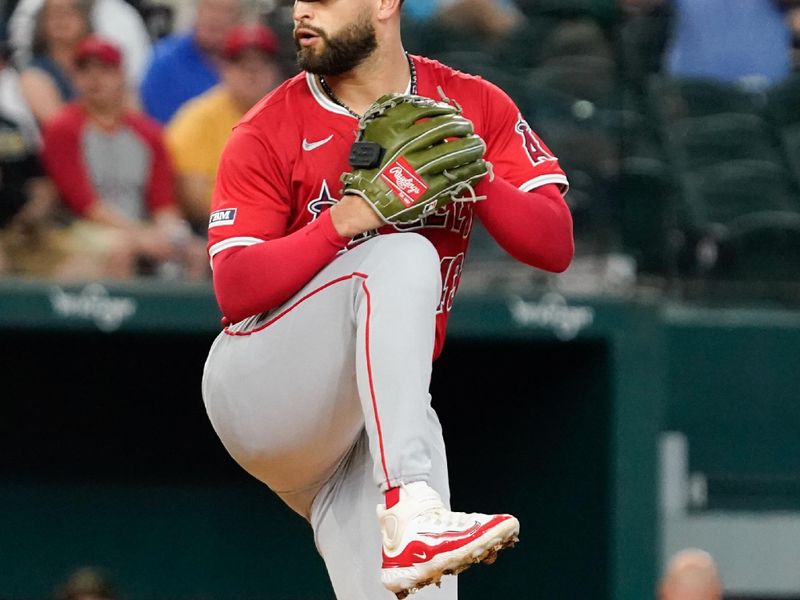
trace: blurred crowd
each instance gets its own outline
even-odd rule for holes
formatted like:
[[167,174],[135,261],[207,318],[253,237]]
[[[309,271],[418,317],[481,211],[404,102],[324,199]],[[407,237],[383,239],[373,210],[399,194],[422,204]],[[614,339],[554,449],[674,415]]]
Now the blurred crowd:
[[[0,274],[78,280],[142,276],[200,279],[210,276],[205,247],[208,207],[219,155],[233,125],[265,94],[294,72],[290,1],[282,0],[128,0],[0,0],[2,39],[0,46]],[[793,52],[800,39],[800,0],[405,0],[411,51],[432,54],[423,33],[440,45],[442,61],[495,80],[514,97],[521,79],[483,63],[476,48],[498,48],[497,61],[535,67],[559,48],[594,48],[613,56],[608,32],[626,31],[618,24],[662,16],[668,24],[661,37],[645,33],[639,44],[658,45],[658,69],[675,76],[708,78],[764,89],[788,78],[794,69]],[[542,38],[536,24],[540,15],[566,17],[571,27],[548,28],[550,50],[537,45]],[[569,167],[573,151],[568,142],[540,131]],[[581,212],[581,168],[574,170],[572,204]],[[465,33],[466,47],[440,35],[442,28]],[[592,159],[602,172],[604,159],[596,150]],[[588,186],[596,190],[603,185],[593,178]],[[637,69],[637,56],[624,68]]]
[[283,79],[278,59],[278,40],[271,29],[251,14],[241,0],[199,0],[187,29],[168,33],[161,24],[155,37],[145,18],[149,14],[163,20],[164,11],[146,12],[121,0],[21,0],[5,10],[8,16],[0,66],[0,273],[74,280],[151,276],[197,280],[209,277],[205,240],[208,207],[218,159],[232,126],[262,97]]

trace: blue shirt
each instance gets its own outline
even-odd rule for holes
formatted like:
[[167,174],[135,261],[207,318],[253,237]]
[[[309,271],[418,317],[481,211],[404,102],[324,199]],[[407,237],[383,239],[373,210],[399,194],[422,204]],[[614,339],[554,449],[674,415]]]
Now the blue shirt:
[[196,44],[192,33],[186,33],[165,38],[155,45],[151,63],[143,79],[140,89],[140,94],[145,112],[163,124],[168,122],[181,105],[187,101],[203,93],[219,83],[219,74],[211,61]]
[[676,19],[675,28],[666,56],[666,68],[672,75],[694,77],[709,77],[724,81],[745,83],[762,88],[780,81],[790,74],[791,35],[783,14],[774,0],[671,0],[675,10]]

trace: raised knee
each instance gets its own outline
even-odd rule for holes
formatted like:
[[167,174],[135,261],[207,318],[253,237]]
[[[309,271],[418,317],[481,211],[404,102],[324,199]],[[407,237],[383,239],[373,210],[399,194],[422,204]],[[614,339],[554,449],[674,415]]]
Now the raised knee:
[[415,233],[400,233],[382,236],[374,241],[378,243],[374,257],[375,274],[381,273],[385,274],[399,282],[437,287],[441,286],[440,259],[434,246],[427,238]]

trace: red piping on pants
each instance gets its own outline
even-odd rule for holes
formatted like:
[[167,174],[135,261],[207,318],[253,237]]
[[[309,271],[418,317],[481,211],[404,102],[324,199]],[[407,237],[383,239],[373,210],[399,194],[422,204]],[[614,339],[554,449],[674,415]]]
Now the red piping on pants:
[[373,378],[370,345],[371,299],[371,295],[366,284],[367,275],[359,272],[355,272],[330,281],[305,295],[264,324],[253,330],[241,332],[232,332],[228,327],[223,331],[228,335],[234,337],[245,337],[264,330],[285,316],[304,302],[319,293],[336,284],[356,278],[362,278],[362,285],[367,301],[365,332],[365,341],[366,363],[372,406],[376,424],[382,467],[388,486],[390,481],[386,463],[382,431],[378,410]]

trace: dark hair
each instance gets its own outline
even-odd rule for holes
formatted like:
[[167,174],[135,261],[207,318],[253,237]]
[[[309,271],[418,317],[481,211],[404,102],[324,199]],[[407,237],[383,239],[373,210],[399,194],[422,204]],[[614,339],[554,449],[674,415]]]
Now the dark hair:
[[[44,29],[44,15],[47,5],[47,0],[45,0],[35,17],[35,22],[32,40],[31,51],[34,56],[47,54],[49,50],[48,43],[45,36]],[[92,28],[91,19],[91,12],[93,5],[93,0],[75,0],[75,4],[85,21],[87,26],[86,33],[91,33]]]

